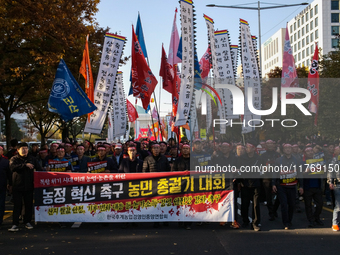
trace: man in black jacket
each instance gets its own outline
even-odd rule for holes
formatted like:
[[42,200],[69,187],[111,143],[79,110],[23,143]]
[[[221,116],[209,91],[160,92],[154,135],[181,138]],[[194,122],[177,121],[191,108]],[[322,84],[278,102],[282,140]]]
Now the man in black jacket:
[[20,143],[17,150],[18,154],[12,157],[10,161],[9,167],[12,172],[13,188],[13,201],[14,205],[13,212],[13,226],[8,231],[14,232],[18,231],[19,217],[21,212],[22,200],[24,203],[25,208],[24,221],[25,226],[28,230],[34,228],[31,224],[32,217],[33,203],[34,179],[34,170],[38,171],[42,171],[37,159],[28,154],[28,143]]
[[9,169],[9,162],[7,158],[3,156],[4,149],[0,144],[0,226],[2,223],[5,209],[6,191],[8,188],[10,191],[12,184],[12,175]]
[[[259,196],[259,192],[261,183],[259,178],[261,173],[258,173],[258,178],[248,178],[249,173],[245,172],[247,173],[243,174],[245,178],[241,180],[241,214],[243,221],[242,227],[247,227],[249,223],[248,212],[251,199],[253,201],[252,216],[253,221],[251,226],[255,231],[259,231],[260,227],[259,225],[261,221],[260,209]],[[242,171],[249,169],[253,169],[254,171],[258,170],[261,165],[259,155],[255,153],[256,146],[254,142],[248,142],[246,145],[246,153],[238,158],[238,167],[236,167]]]
[[107,157],[106,153],[106,149],[104,145],[98,145],[97,149],[98,157],[96,157],[91,161],[94,162],[99,162],[106,161],[107,163],[107,165],[105,169],[105,173],[116,173],[118,172],[118,168],[117,164],[112,158],[108,157]]
[[182,147],[182,151],[181,149],[182,154],[180,157],[176,158],[172,166],[172,171],[190,171],[190,145],[188,144],[184,144]]
[[166,157],[165,156],[160,154],[160,145],[157,143],[153,143],[151,146],[151,151],[152,155],[148,156],[144,159],[143,166],[143,172],[168,172],[171,170],[170,165]]
[[132,145],[129,145],[127,152],[129,157],[127,158],[122,159],[119,168],[119,172],[129,173],[133,173],[142,172],[143,161],[137,158],[137,151],[135,146],[131,144]]
[[269,171],[270,166],[274,166],[275,160],[281,156],[275,149],[276,149],[275,142],[272,140],[267,140],[266,143],[266,152],[261,155],[261,162],[264,169],[262,182],[266,199],[269,216],[269,221],[274,221],[277,216],[277,210],[279,206],[279,199],[275,199],[274,205],[273,202],[272,183],[271,179],[272,175]]

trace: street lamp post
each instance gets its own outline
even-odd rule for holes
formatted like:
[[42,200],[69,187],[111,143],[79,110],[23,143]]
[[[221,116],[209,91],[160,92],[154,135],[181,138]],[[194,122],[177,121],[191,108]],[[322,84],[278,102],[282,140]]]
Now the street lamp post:
[[228,8],[238,9],[257,10],[258,12],[258,21],[259,41],[259,67],[261,70],[262,66],[261,47],[261,32],[260,15],[260,11],[263,10],[279,8],[290,7],[304,5],[308,5],[308,3],[288,4],[284,5],[286,4],[281,5],[281,4],[271,6],[261,7],[260,3],[262,2],[258,1],[258,7],[248,7],[233,5],[235,6],[229,6],[221,5],[209,4],[205,6],[209,7]]

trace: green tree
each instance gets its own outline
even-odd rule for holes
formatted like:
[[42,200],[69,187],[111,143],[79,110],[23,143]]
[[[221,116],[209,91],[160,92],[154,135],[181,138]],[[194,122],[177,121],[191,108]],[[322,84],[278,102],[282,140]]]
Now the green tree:
[[39,1],[27,0],[16,1],[8,0],[0,0],[0,111],[5,117],[7,145],[11,138],[11,126],[10,117],[16,111],[26,105],[40,100],[41,94],[45,95],[47,90],[51,88],[52,83],[56,68],[61,57],[63,57],[70,67],[71,71],[75,71],[75,65],[76,61],[79,69],[86,34],[94,32],[97,25],[94,18],[99,0],[86,0],[82,1],[72,0],[43,0]]

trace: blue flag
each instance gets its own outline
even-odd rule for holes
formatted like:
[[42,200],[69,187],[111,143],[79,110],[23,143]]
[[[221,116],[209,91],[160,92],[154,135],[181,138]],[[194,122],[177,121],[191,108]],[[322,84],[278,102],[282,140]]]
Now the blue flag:
[[[141,48],[145,58],[148,58],[145,44],[143,32],[140,16],[139,12],[138,15],[136,27],[135,33],[139,42]],[[130,85],[129,94],[127,95],[132,95],[133,93],[133,91],[132,84]],[[132,80],[132,75],[130,71],[130,83]]]
[[86,94],[81,88],[71,73],[63,59],[61,59],[59,64],[57,70],[53,84],[48,102],[48,110],[55,113],[59,114],[64,121],[71,121],[74,117],[78,117],[88,113],[90,113],[97,109],[97,108],[89,99]]
[[149,112],[151,108],[150,107],[150,103],[145,111],[145,113],[148,113]]
[[177,52],[177,57],[181,59],[182,59],[182,37],[181,35],[180,39]]
[[138,13],[137,25],[136,23],[136,28],[135,32],[141,48],[143,52],[145,58],[148,58],[145,44],[143,32],[140,16]]

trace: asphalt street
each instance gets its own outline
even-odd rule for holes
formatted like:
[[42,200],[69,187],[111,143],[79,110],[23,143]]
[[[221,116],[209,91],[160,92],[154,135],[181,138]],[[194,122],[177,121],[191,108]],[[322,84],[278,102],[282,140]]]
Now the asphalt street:
[[64,255],[69,254],[142,254],[227,254],[233,255],[246,254],[283,254],[287,255],[298,254],[338,254],[339,250],[340,233],[331,231],[331,222],[332,216],[331,207],[325,205],[321,218],[325,223],[324,227],[308,228],[308,222],[305,215],[303,202],[301,202],[302,213],[294,213],[293,228],[284,231],[280,216],[273,222],[269,221],[266,207],[261,204],[262,226],[260,233],[249,229],[232,229],[227,223],[223,228],[217,223],[204,224],[198,227],[194,222],[190,231],[178,227],[178,223],[171,223],[167,226],[162,226],[158,228],[153,228],[153,223],[140,223],[136,226],[129,225],[126,229],[122,229],[122,224],[109,224],[105,225],[94,223],[82,223],[79,228],[71,228],[72,223],[67,223],[65,228],[60,228],[59,224],[53,223],[39,223],[35,225],[33,230],[26,230],[22,224],[19,232],[11,233],[7,229],[11,227],[11,215],[12,205],[7,201],[5,219],[0,229],[0,255],[15,254],[60,254]]

